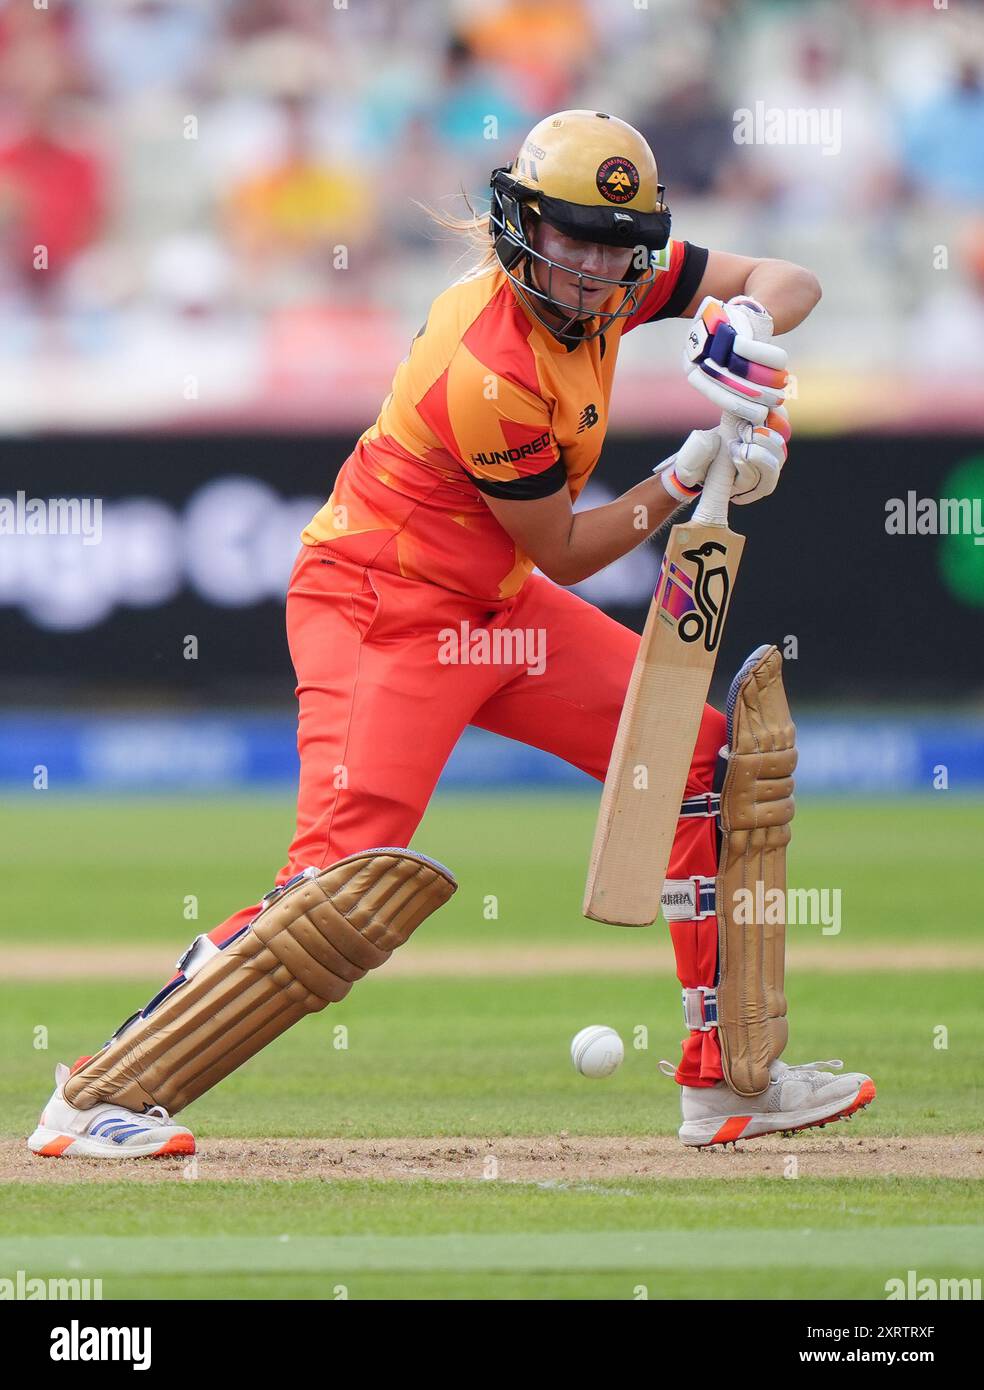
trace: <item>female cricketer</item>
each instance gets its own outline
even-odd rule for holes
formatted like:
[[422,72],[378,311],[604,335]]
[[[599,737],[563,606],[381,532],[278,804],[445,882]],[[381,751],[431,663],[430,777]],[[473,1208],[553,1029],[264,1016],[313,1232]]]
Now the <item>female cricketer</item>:
[[[698,363],[688,379],[722,408],[741,414],[747,382],[755,382],[768,418],[725,446],[718,431],[699,431],[701,446],[668,461],[614,502],[575,514],[571,507],[600,460],[621,337],[660,320],[693,316],[709,296],[717,302],[713,319],[753,339],[789,331],[809,314],[821,295],[813,273],[787,262],[744,257],[674,240],[653,153],[640,133],[614,116],[566,110],[534,127],[512,165],[493,172],[490,213],[463,225],[486,238],[479,264],[435,299],[379,413],[340,470],[332,495],[304,532],[285,604],[289,643],[298,681],[300,776],[296,833],[273,895],[236,913],[188,948],[172,981],[94,1056],[56,1070],[56,1088],[28,1145],[35,1154],[121,1157],[193,1152],[192,1133],[169,1118],[298,1018],[338,997],[406,937],[417,918],[394,929],[394,903],[426,875],[433,906],[454,888],[446,869],[407,848],[458,736],[470,724],[549,751],[603,781],[640,637],[568,590],[643,542],[696,495],[718,447],[728,447],[736,470],[733,501],[748,503],[773,491],[786,455],[785,379],[749,348],[744,381]],[[715,1027],[690,1029],[674,1076],[681,1086],[684,1142],[724,1142],[735,1137],[734,1116],[753,1116],[745,1137],[827,1122],[867,1103],[874,1093],[869,1077],[820,1070],[837,1063],[773,1064],[767,1091],[751,1102],[725,1084]],[[719,940],[714,918],[670,922],[680,983],[688,990],[714,985]],[[710,818],[683,817],[668,870],[672,879],[715,875],[718,851]],[[685,795],[709,793],[726,718],[705,708]],[[455,660],[452,633],[463,643],[484,633],[494,660]],[[542,634],[543,658],[534,660],[523,636]]]

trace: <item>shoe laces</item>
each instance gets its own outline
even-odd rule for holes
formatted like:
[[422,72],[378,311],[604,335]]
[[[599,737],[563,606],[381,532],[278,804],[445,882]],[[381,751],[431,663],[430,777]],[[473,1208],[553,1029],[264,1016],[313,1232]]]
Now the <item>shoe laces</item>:
[[154,1105],[144,1112],[142,1118],[159,1118],[166,1124],[171,1124],[171,1119],[169,1113],[163,1106],[158,1105]]
[[[828,1059],[794,1064],[781,1064],[789,1071],[818,1071],[822,1068],[829,1068],[835,1070],[843,1069],[844,1064],[841,1059]],[[677,1071],[676,1067],[666,1059],[661,1059],[658,1064],[658,1068],[663,1075],[675,1079]]]

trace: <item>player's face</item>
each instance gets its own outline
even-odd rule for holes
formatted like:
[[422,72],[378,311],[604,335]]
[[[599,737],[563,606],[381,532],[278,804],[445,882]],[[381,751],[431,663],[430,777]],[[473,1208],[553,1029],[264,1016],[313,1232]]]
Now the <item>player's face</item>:
[[[559,301],[573,305],[583,302],[586,310],[574,316],[587,319],[617,288],[603,281],[626,278],[632,261],[633,249],[570,238],[537,217],[533,228],[531,244],[536,251],[559,264],[550,278],[549,268],[533,260],[533,277],[538,288],[553,295]],[[570,268],[571,275],[564,274],[565,268]],[[579,283],[578,273],[585,278]]]

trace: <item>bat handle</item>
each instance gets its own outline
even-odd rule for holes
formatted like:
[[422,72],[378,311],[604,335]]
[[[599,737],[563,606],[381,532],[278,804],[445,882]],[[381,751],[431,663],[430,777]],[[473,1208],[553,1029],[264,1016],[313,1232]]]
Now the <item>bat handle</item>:
[[698,504],[692,516],[693,521],[699,524],[728,526],[728,508],[736,471],[727,448],[728,442],[740,436],[741,418],[729,412],[722,414],[722,440],[717,453],[708,470]]

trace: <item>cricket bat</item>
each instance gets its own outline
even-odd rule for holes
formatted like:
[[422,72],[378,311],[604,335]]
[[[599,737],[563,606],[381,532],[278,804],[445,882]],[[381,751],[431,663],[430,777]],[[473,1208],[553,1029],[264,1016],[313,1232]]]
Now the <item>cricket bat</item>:
[[625,699],[601,800],[583,903],[585,917],[608,923],[642,927],[655,921],[695,744],[745,540],[728,527],[728,506],[735,473],[725,442],[738,434],[738,417],[724,414],[725,436],[709,469],[699,502],[690,519],[672,527]]

